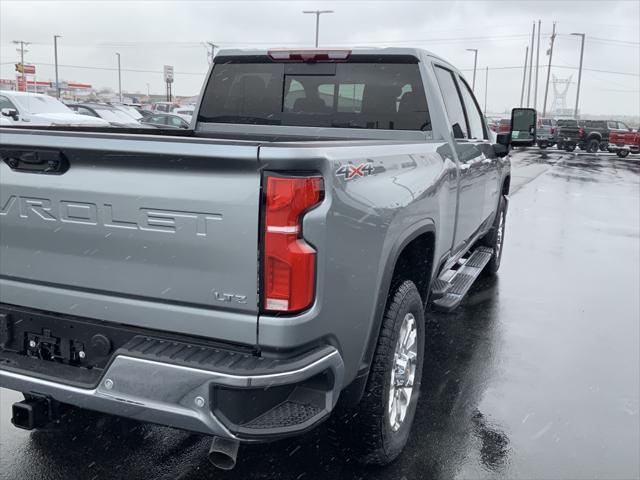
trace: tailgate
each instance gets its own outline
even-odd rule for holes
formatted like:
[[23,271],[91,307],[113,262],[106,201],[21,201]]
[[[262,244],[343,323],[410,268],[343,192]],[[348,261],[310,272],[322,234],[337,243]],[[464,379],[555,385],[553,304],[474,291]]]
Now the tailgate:
[[[130,135],[117,140],[111,135],[76,135],[40,132],[36,135],[2,133],[1,152],[5,158],[9,151],[27,152],[37,150],[55,154],[62,152],[70,167],[63,174],[31,173],[10,168],[5,161],[0,162],[0,273],[3,284],[0,293],[2,302],[89,316],[170,330],[204,333],[221,339],[234,329],[212,332],[207,328],[193,328],[191,314],[219,308],[221,317],[232,318],[234,313],[241,314],[241,320],[254,319],[249,329],[254,340],[257,311],[257,268],[260,174],[257,168],[257,145],[237,144],[181,138],[162,139]],[[208,317],[209,327],[216,324],[214,314],[200,316]],[[174,316],[173,324],[166,316],[168,311]],[[131,309],[123,310],[121,305],[132,305]],[[144,305],[156,307],[140,311]],[[27,291],[43,293],[28,296]]]

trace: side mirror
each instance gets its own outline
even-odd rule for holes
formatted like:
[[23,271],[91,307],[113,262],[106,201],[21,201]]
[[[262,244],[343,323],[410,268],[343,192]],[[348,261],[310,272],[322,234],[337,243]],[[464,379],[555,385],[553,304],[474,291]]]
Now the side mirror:
[[535,109],[523,108],[517,108],[512,110],[511,119],[511,130],[510,134],[511,138],[510,142],[512,146],[534,146],[536,138],[537,113]]
[[16,109],[10,108],[2,108],[1,111],[2,116],[10,117],[17,122],[18,118],[18,113]]

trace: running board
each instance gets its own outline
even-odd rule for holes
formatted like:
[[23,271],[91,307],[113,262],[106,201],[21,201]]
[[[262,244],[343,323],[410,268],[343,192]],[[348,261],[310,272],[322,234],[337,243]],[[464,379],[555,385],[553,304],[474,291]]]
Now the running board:
[[432,298],[436,297],[432,302],[433,307],[437,310],[447,312],[451,311],[458,307],[471,287],[491,258],[493,254],[493,249],[485,247],[478,247],[466,261],[455,273],[448,281],[438,278],[434,283],[434,287],[432,291]]

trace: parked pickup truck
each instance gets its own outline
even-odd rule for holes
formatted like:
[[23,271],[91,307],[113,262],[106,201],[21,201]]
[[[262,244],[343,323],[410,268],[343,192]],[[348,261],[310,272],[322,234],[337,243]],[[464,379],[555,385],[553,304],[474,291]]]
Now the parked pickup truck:
[[538,117],[537,122],[537,145],[542,149],[544,149],[555,144],[556,140],[556,121],[551,118],[544,118]]
[[480,273],[495,274],[501,261],[510,179],[509,145],[532,145],[536,137],[536,115],[530,108],[513,110],[510,133],[493,139],[469,84],[452,65],[426,51],[414,49],[220,51],[209,73],[190,131],[86,128],[1,129],[0,161],[0,386],[23,392],[26,400],[13,405],[13,425],[29,429],[45,424],[61,403],[213,435],[209,459],[220,468],[234,467],[239,442],[267,441],[305,432],[329,416],[340,398],[345,437],[366,464],[386,464],[399,454],[408,438],[420,389],[425,339],[425,317],[431,309],[455,309]]
[[611,132],[609,136],[608,151],[614,153],[623,158],[627,156],[631,153],[636,154],[640,153],[640,132]]

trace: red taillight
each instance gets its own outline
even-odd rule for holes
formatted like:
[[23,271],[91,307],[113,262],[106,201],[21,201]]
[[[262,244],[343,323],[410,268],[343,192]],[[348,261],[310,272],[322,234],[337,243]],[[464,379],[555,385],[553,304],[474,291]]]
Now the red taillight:
[[302,61],[306,62],[329,61],[344,61],[348,59],[351,54],[351,50],[269,50],[268,54],[271,59],[275,61]]
[[315,263],[316,251],[302,239],[302,218],[304,213],[322,200],[323,190],[323,182],[321,176],[302,177],[266,176],[265,200],[263,283],[264,290],[263,301],[264,309],[270,311],[293,312],[302,310],[310,306],[313,300],[315,288]]
[[584,137],[585,133],[585,132],[584,128],[579,128],[579,132],[578,130],[579,137]]
[[553,126],[551,129],[551,133],[552,135],[555,134],[556,130]]

